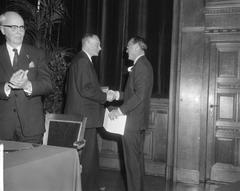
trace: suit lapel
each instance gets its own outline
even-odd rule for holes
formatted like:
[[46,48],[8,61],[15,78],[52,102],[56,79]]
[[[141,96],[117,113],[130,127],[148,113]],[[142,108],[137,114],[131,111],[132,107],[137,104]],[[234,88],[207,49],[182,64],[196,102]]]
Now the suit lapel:
[[4,74],[8,77],[6,78],[10,78],[13,72],[13,68],[11,64],[10,57],[6,47],[6,44],[1,46],[0,55],[1,60],[0,63],[0,67],[1,67],[3,71],[3,75]]
[[92,62],[89,61],[90,66],[91,70],[95,77],[95,80],[97,80],[97,74]]
[[136,66],[142,62],[143,62],[143,61],[145,58],[145,56],[141,56],[134,65],[132,69],[133,71],[136,67]]
[[28,69],[28,64],[29,64],[28,62],[27,51],[25,46],[23,45],[22,45],[19,56],[19,60],[18,65],[19,63],[19,68],[24,70]]
[[96,71],[93,64],[87,55],[84,51],[81,51],[82,57],[86,58],[88,61],[92,74],[93,73],[95,80],[94,78],[95,82],[99,83],[98,82],[98,79]]
[[80,52],[82,57],[86,58],[89,62],[89,64],[93,64],[86,53],[83,51]]
[[135,78],[137,74],[135,74],[136,67],[137,67],[142,64],[143,60],[145,57],[146,56],[141,56],[137,61],[132,68],[131,72],[129,72],[128,80],[127,81],[126,88],[133,89],[134,78]]

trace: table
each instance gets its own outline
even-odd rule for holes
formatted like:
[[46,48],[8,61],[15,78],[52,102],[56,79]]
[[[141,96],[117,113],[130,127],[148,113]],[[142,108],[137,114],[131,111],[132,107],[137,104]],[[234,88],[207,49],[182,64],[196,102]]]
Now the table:
[[[42,145],[38,146],[37,147],[29,143],[25,143],[4,141],[0,141],[0,143],[4,143],[4,150],[9,150],[4,155],[4,190],[7,191],[81,191],[81,166],[79,162],[79,157],[77,152],[75,149]],[[13,152],[11,151],[16,150]]]

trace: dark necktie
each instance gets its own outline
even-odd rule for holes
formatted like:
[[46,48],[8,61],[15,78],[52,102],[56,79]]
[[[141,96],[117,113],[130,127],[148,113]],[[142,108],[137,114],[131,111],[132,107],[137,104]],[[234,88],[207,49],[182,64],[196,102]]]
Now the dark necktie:
[[18,52],[16,48],[13,49],[14,54],[13,61],[13,70],[16,71],[18,70]]

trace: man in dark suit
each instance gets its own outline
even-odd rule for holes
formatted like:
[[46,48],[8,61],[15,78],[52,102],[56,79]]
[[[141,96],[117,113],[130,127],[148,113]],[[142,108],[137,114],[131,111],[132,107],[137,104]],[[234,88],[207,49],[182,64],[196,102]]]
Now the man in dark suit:
[[45,57],[43,52],[29,45],[23,44],[23,40],[25,33],[24,21],[18,13],[9,11],[0,16],[0,28],[3,35],[5,35],[6,40],[6,44],[0,46],[0,139],[37,143],[42,143],[42,137],[45,130],[44,123],[43,105],[42,103],[41,96],[48,94],[52,90],[52,86],[50,76]]
[[87,122],[85,134],[86,144],[81,155],[81,163],[83,167],[82,176],[82,183],[83,191],[93,191],[98,190],[98,177],[99,161],[96,128],[98,127],[102,127],[103,123],[103,104],[107,101],[111,101],[114,99],[112,90],[106,93],[102,91],[92,61],[92,56],[98,56],[101,49],[100,41],[97,35],[93,34],[86,34],[82,39],[82,49],[75,57],[72,61],[72,63],[69,68],[66,91],[67,90],[65,107],[64,112],[68,114],[80,114],[87,117]]
[[135,61],[133,67],[129,68],[129,75],[127,83],[123,94],[121,91],[120,94],[117,91],[117,99],[123,99],[124,101],[122,105],[118,109],[113,110],[109,113],[109,117],[112,119],[116,118],[121,115],[126,114],[127,118],[124,135],[122,137],[124,160],[125,167],[126,171],[127,185],[127,191],[144,191],[144,155],[143,151],[145,131],[148,126],[148,122],[150,105],[150,99],[152,91],[153,81],[153,72],[152,67],[145,55],[145,50],[147,49],[147,45],[141,37],[132,37],[128,43],[127,50],[129,60]]

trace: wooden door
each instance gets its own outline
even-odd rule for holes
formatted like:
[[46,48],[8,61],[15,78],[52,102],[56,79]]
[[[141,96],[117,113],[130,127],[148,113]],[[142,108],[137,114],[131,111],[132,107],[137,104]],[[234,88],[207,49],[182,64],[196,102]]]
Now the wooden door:
[[209,96],[208,109],[207,136],[207,146],[206,177],[208,180],[215,181],[232,182],[240,180],[240,41],[232,40],[230,41],[221,40],[210,43],[210,52],[209,82]]

